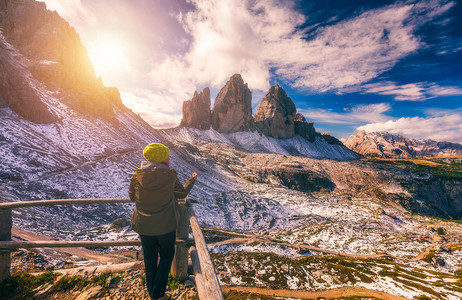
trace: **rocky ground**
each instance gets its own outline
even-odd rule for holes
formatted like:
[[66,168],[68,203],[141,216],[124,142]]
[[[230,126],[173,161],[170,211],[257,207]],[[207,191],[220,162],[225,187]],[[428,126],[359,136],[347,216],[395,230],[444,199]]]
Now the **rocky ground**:
[[[31,276],[26,273],[18,273],[14,275],[8,280],[1,284],[2,292],[0,299],[75,299],[79,300],[90,299],[150,299],[145,286],[145,277],[144,270],[138,268],[116,273],[108,273],[94,274],[88,271],[70,275],[66,275],[49,271],[39,275]],[[193,276],[184,282],[179,282],[170,278],[166,294],[175,299],[198,299]]]
[[[407,169],[407,162],[400,162],[402,168],[391,162],[324,160],[270,153],[251,153],[239,150],[225,143],[206,144],[199,145],[177,144],[175,160],[186,163],[178,164],[178,173],[187,174],[198,169],[200,175],[192,197],[199,202],[193,205],[203,228],[222,285],[230,299],[268,299],[274,297],[307,299],[321,297],[332,299],[357,296],[366,299],[460,299],[462,295],[462,223],[420,215],[406,210],[393,196],[398,195],[410,200],[413,192],[400,181],[423,177],[422,169]],[[56,269],[92,266],[100,262],[69,253],[65,254],[50,249],[32,250],[20,249],[13,253],[13,269],[35,271],[51,268]],[[115,215],[112,223],[75,229],[69,237],[73,239],[104,240],[135,239],[136,235],[129,227],[126,208]],[[136,287],[125,292],[123,284],[135,278],[125,271],[114,275],[125,279],[112,281],[110,290],[97,288],[98,283],[72,287],[66,292],[66,296],[76,298],[88,289],[96,297],[119,297],[123,293],[142,293],[134,280],[130,285]],[[140,260],[140,248],[99,248],[100,253],[133,261]],[[177,292],[176,297],[185,293],[189,298],[190,288]],[[85,274],[83,282],[93,280]],[[425,173],[437,177],[439,173]]]

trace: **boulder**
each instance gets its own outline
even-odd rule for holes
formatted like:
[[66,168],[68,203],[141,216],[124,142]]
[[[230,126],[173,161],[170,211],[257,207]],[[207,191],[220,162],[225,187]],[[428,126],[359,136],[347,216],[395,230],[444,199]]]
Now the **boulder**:
[[187,101],[183,102],[183,117],[180,126],[195,128],[202,130],[206,130],[210,129],[211,123],[211,113],[210,108],[211,104],[210,95],[210,89],[207,87],[200,93],[195,92],[192,99]]
[[294,122],[296,112],[296,108],[291,98],[287,96],[284,90],[278,85],[276,85],[271,87],[267,94],[258,106],[254,119],[256,127],[265,135],[277,138],[288,138],[293,137],[295,133]]
[[311,142],[315,142],[316,133],[313,122],[308,123],[303,115],[299,113],[295,113],[294,124],[294,128],[295,134],[297,134]]
[[251,92],[247,85],[239,74],[234,74],[217,95],[211,114],[211,126],[217,131],[223,133],[230,133],[242,131],[247,131],[253,129],[253,125],[251,101]]

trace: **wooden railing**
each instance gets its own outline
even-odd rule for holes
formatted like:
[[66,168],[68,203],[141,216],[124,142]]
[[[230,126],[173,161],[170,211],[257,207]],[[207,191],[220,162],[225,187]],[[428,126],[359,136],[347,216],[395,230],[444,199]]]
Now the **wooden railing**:
[[[191,202],[187,199],[182,201],[180,200],[178,205],[179,223],[177,230],[177,237],[175,249],[175,256],[172,265],[171,272],[173,277],[179,280],[185,280],[188,275],[188,255],[191,259],[198,293],[200,299],[224,299],[213,263],[210,257],[204,237],[197,220]],[[11,209],[38,206],[71,205],[77,205],[127,203],[133,203],[127,198],[100,198],[98,199],[65,199],[0,203],[0,283],[10,275],[11,253],[14,249],[19,248],[91,247],[112,246],[137,246],[141,245],[140,240],[96,241],[11,241],[12,219]],[[193,234],[193,240],[188,239],[190,226]]]

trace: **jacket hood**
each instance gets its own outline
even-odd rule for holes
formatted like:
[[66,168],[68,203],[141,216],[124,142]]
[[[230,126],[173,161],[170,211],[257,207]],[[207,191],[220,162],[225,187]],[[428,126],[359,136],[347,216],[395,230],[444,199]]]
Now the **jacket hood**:
[[167,185],[170,180],[170,169],[167,165],[159,163],[152,163],[147,161],[143,161],[140,168],[136,171],[136,177],[141,186],[147,189],[158,189]]

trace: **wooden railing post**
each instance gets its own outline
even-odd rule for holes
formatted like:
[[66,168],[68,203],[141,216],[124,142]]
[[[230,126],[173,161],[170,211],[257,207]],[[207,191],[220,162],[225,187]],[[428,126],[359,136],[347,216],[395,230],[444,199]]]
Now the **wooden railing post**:
[[[199,299],[214,300],[224,300],[219,280],[209,253],[207,247],[203,234],[196,217],[192,205],[189,207],[190,213],[190,224],[194,237],[196,250],[195,248],[191,251],[193,263],[193,268],[196,275],[199,270],[200,272],[200,284],[202,287],[198,289]],[[200,268],[197,267],[197,261],[198,259]]]
[[[0,209],[0,241],[10,241],[11,239],[12,220],[11,209]],[[10,274],[11,257],[10,256],[10,249],[0,249],[0,282],[4,281]]]
[[[183,281],[187,279],[188,273],[188,245],[184,244],[177,244],[175,247],[175,256],[172,265],[171,269],[172,277],[178,280]],[[188,206],[190,205],[188,199],[184,202],[179,204],[177,208],[178,220],[178,225],[176,233],[178,239],[188,239],[189,231],[189,211]]]

